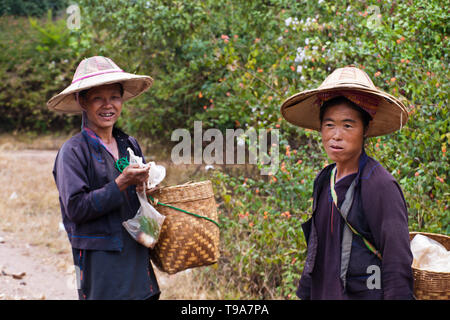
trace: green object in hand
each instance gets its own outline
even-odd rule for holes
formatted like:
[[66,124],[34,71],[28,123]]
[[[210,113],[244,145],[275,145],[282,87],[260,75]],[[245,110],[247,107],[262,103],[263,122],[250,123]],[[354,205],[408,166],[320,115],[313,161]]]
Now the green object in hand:
[[157,222],[153,219],[150,219],[144,216],[141,216],[139,219],[140,225],[140,229],[145,233],[151,236],[155,239],[157,239],[158,231],[158,226]]
[[123,157],[119,159],[115,162],[115,167],[120,171],[118,172],[123,172],[123,171],[129,164],[129,162],[126,157]]

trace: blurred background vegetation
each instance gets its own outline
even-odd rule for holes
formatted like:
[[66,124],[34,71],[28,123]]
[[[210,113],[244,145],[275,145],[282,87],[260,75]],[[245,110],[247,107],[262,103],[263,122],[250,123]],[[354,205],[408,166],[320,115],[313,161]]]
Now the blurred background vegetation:
[[[39,134],[76,132],[81,124],[79,116],[61,116],[47,110],[45,101],[69,85],[80,59],[94,55],[107,55],[126,71],[150,75],[156,80],[151,90],[129,103],[119,124],[127,132],[141,138],[144,143],[165,145],[167,158],[173,143],[169,143],[172,131],[177,128],[193,129],[193,120],[203,120],[203,128],[280,129],[280,170],[269,177],[260,175],[257,166],[233,167],[217,167],[206,175],[215,185],[221,220],[221,259],[216,266],[195,270],[198,279],[225,298],[293,299],[305,256],[305,243],[300,225],[310,215],[312,183],[315,176],[328,160],[321,148],[319,133],[291,126],[282,119],[279,109],[284,99],[302,90],[317,87],[334,69],[351,64],[365,69],[377,87],[402,99],[408,107],[410,117],[407,126],[397,133],[367,140],[367,153],[379,161],[400,183],[408,205],[410,230],[450,234],[448,145],[450,140],[448,98],[449,86],[448,9],[438,0],[384,1],[295,1],[279,0],[257,1],[234,0],[214,1],[161,0],[57,1],[23,1],[2,1],[0,11],[0,131],[5,132],[23,132]],[[75,2],[81,9],[81,29],[68,30],[66,8]]]

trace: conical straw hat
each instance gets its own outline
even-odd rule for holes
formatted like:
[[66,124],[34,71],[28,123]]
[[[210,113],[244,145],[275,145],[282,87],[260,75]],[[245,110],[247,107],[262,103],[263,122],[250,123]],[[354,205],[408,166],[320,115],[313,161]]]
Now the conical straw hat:
[[337,69],[327,77],[317,89],[303,91],[292,96],[285,100],[281,107],[281,113],[286,120],[294,125],[309,129],[320,131],[320,120],[319,118],[320,108],[323,102],[337,96],[345,96],[370,114],[374,118],[370,123],[367,135],[370,137],[388,134],[400,129],[405,125],[408,119],[408,113],[404,104],[399,100],[391,95],[376,88],[372,81],[364,71],[352,66]]
[[76,70],[71,84],[60,93],[51,98],[47,103],[48,108],[52,110],[64,113],[81,113],[82,110],[76,98],[76,93],[93,87],[115,83],[121,83],[124,90],[123,101],[129,100],[141,94],[150,88],[154,81],[150,76],[136,75],[125,72],[120,68],[109,58],[100,56],[94,56],[81,61]]

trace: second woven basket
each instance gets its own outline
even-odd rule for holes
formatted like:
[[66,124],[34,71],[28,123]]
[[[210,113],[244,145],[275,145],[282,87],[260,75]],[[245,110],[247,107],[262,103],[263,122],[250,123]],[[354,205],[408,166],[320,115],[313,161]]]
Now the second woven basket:
[[[414,294],[417,300],[450,300],[450,272],[437,272],[425,270],[420,268],[412,267],[414,282]],[[442,234],[419,232],[410,232],[410,241],[418,234],[421,234],[430,238],[440,243],[448,250],[450,250],[450,237]]]
[[161,188],[153,197],[153,205],[160,213],[166,216],[160,234],[158,242],[151,252],[151,259],[158,268],[166,273],[173,274],[189,268],[210,265],[216,263],[219,257],[219,228],[216,222],[218,220],[216,203],[214,197],[211,181],[199,182]]

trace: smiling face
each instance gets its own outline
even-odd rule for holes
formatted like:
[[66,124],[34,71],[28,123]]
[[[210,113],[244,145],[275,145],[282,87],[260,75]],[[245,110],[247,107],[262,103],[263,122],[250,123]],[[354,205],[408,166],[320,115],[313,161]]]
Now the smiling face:
[[84,95],[80,101],[86,111],[90,128],[95,131],[98,130],[112,129],[113,125],[117,122],[122,110],[122,104],[123,102],[121,88],[120,84],[116,83],[92,88]]
[[352,163],[357,162],[362,151],[364,136],[364,125],[359,112],[344,103],[341,103],[328,108],[324,113],[321,125],[322,142],[328,157],[339,165],[340,164]]

